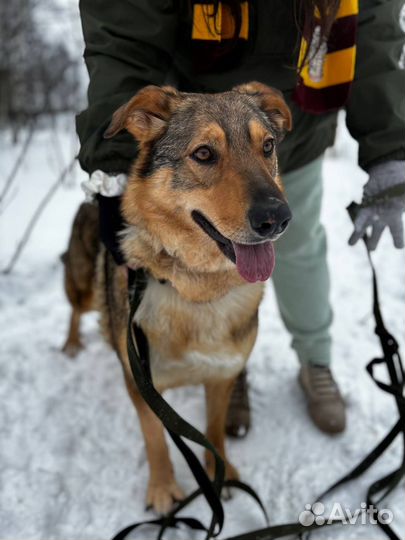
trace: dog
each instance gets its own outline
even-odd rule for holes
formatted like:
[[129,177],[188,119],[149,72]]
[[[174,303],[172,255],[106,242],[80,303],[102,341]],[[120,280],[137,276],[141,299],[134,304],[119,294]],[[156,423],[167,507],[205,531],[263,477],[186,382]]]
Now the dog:
[[[149,340],[152,380],[159,391],[179,386],[201,384],[205,386],[207,424],[206,435],[224,459],[226,478],[238,479],[237,469],[227,460],[225,446],[225,423],[230,396],[235,379],[244,367],[255,342],[258,325],[258,310],[265,282],[271,275],[275,262],[273,242],[285,231],[291,216],[278,169],[277,156],[278,146],[283,136],[292,126],[290,110],[279,92],[260,83],[253,82],[238,86],[228,92],[213,94],[182,93],[171,87],[147,86],[115,112],[104,137],[113,137],[122,130],[127,130],[138,143],[138,156],[131,170],[122,200],[122,211],[126,224],[120,244],[129,268],[146,268],[148,278],[147,285],[135,318]],[[81,347],[78,329],[81,314],[95,305],[100,310],[103,333],[120,359],[129,395],[137,410],[145,442],[150,471],[146,504],[159,513],[166,513],[183,494],[175,479],[161,423],[140,396],[132,376],[127,353],[127,320],[129,315],[126,268],[115,265],[111,255],[99,244],[94,249],[98,226],[94,205],[82,205],[76,218],[65,260],[65,281],[67,294],[73,308],[69,334],[64,350],[74,355]],[[212,454],[206,453],[206,466],[209,476],[215,475]]]

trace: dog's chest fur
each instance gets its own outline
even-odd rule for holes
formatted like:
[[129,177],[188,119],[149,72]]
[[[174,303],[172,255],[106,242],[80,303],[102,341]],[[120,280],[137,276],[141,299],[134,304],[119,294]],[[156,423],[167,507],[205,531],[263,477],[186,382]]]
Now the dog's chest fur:
[[247,353],[243,344],[244,337],[256,332],[257,326],[257,310],[262,296],[263,284],[248,284],[234,288],[224,296],[211,302],[197,303],[185,301],[169,283],[161,283],[153,278],[149,278],[147,287],[135,317],[136,322],[142,326],[148,338],[150,349],[151,370],[155,385],[161,388],[192,384],[199,384],[212,379],[224,379],[233,377],[241,370],[247,359]]

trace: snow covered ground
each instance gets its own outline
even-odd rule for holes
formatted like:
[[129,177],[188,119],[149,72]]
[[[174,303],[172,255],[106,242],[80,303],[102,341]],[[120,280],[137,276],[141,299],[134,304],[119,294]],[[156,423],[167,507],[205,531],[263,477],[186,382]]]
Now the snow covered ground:
[[[44,213],[12,274],[0,276],[0,539],[26,539],[61,540],[108,539],[123,526],[152,516],[143,509],[148,469],[137,417],[127,396],[119,364],[98,333],[97,314],[88,314],[82,327],[86,348],[73,362],[59,352],[67,331],[69,308],[62,286],[62,267],[58,257],[66,245],[73,215],[82,197],[79,184],[84,175],[77,168],[74,178],[59,189]],[[393,400],[376,388],[363,368],[380,351],[373,333],[368,262],[362,245],[351,248],[346,244],[352,227],[344,209],[353,198],[358,200],[366,177],[356,166],[356,144],[344,133],[340,135],[337,150],[329,155],[325,164],[324,222],[328,230],[330,267],[333,281],[332,299],[335,312],[334,327],[334,368],[348,404],[348,428],[344,434],[332,438],[317,431],[307,417],[304,400],[296,379],[299,364],[289,348],[289,339],[278,316],[270,284],[261,309],[259,337],[248,368],[253,412],[253,429],[244,441],[229,441],[230,456],[241,472],[242,479],[250,483],[264,500],[273,524],[297,520],[300,513],[322,490],[347,471],[381,439],[397,418]],[[61,152],[67,160],[73,149],[70,132],[58,129],[59,151],[54,151],[55,133],[48,131],[38,133],[7,201],[0,209],[0,265],[5,267],[25,226],[40,199],[57,176]],[[389,327],[404,349],[405,307],[404,253],[393,249],[389,235],[385,233],[375,258],[379,271],[384,311]],[[330,500],[358,509],[370,482],[399,465],[402,447],[398,444],[362,478],[334,494]],[[264,526],[257,506],[244,495],[238,492],[226,505],[226,524],[221,538]],[[171,404],[190,421],[204,428],[203,397],[201,388],[183,388],[166,394]],[[314,534],[314,538],[367,539],[384,538],[379,529],[370,525],[345,526]],[[400,537],[405,537],[404,490],[403,482],[385,503],[394,513],[394,526]],[[1,133],[0,190],[17,154]],[[179,453],[173,448],[172,455],[179,481],[187,493],[194,489],[194,481]],[[199,501],[186,511],[208,522],[209,513],[204,501]],[[192,534],[182,531],[166,537],[191,540]],[[152,539],[155,531],[139,532],[137,538]]]

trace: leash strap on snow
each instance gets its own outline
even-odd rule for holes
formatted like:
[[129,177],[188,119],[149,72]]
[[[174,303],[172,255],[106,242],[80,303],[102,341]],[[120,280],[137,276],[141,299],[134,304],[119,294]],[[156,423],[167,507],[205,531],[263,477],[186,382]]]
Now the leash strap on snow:
[[[321,499],[338,487],[360,476],[383,454],[401,433],[403,440],[403,451],[401,465],[389,474],[372,483],[368,489],[366,498],[367,506],[372,506],[378,510],[378,504],[390,494],[405,476],[405,399],[404,395],[405,383],[405,374],[399,351],[399,346],[395,338],[386,328],[381,311],[376,273],[365,237],[364,240],[372,273],[373,303],[373,313],[375,321],[375,334],[378,336],[384,356],[371,360],[365,368],[377,386],[382,390],[394,396],[399,414],[399,419],[389,432],[381,441],[353,470],[322,493],[317,500]],[[377,379],[374,372],[375,366],[386,364],[390,383],[384,383]],[[389,525],[378,520],[377,524],[391,540],[401,540]],[[353,202],[347,209],[353,221],[360,207],[361,206]]]
[[[128,327],[128,351],[131,368],[135,381],[142,396],[161,421],[188,464],[197,482],[199,487],[182,501],[168,514],[158,519],[140,522],[127,527],[114,536],[112,540],[124,540],[134,530],[143,525],[154,525],[160,527],[157,540],[161,540],[167,528],[176,528],[183,525],[197,531],[204,531],[206,540],[216,537],[221,532],[224,521],[224,511],[220,496],[223,486],[237,488],[249,494],[260,506],[268,523],[266,511],[259,497],[251,487],[241,481],[224,481],[224,462],[206,437],[178,415],[155,389],[152,380],[149,361],[149,352],[147,339],[139,325],[134,322],[134,318],[143,296],[147,281],[147,275],[144,269],[128,270],[128,286],[130,305],[130,313]],[[376,326],[375,333],[379,338],[383,353],[383,357],[374,359],[365,367],[375,383],[379,388],[395,397],[400,418],[378,445],[350,472],[323,492],[316,500],[321,500],[338,487],[360,476],[382,455],[401,433],[403,440],[403,453],[401,465],[389,474],[371,484],[367,492],[367,506],[376,507],[398,484],[405,475],[405,400],[404,396],[405,376],[397,341],[386,329],[380,309],[379,298],[375,269],[366,243],[367,253],[372,271],[373,285],[373,312]],[[297,522],[267,527],[228,538],[227,540],[273,540],[292,535],[308,536],[312,530],[327,526],[343,523],[339,520],[324,519],[324,525],[317,525],[315,521],[310,527]],[[212,519],[208,527],[193,517],[178,517],[177,514],[200,495],[204,496],[212,511]],[[193,441],[212,452],[215,459],[215,480],[211,482],[200,462],[183,438]],[[377,379],[373,369],[380,364],[386,364],[390,382],[386,383]],[[377,520],[379,526],[390,540],[401,540],[389,525]],[[349,206],[348,211],[353,220],[360,206],[353,203]]]
[[[395,488],[405,476],[405,399],[404,395],[405,383],[405,375],[397,341],[385,326],[380,306],[376,272],[365,237],[363,238],[372,273],[373,307],[373,312],[375,323],[375,333],[379,339],[382,350],[384,356],[371,360],[365,368],[377,386],[382,390],[394,396],[399,414],[399,419],[388,433],[366,457],[347,474],[318,496],[316,500],[321,500],[339,487],[359,477],[378,460],[401,433],[403,440],[403,451],[401,464],[398,468],[371,484],[367,490],[366,499],[367,507],[373,507],[378,513],[378,506]],[[382,363],[386,365],[390,383],[384,383],[378,380],[374,373],[374,368]],[[377,524],[390,540],[402,540],[389,525],[377,519]],[[347,209],[353,222],[361,206],[352,202]],[[398,196],[397,192],[393,194],[391,189],[391,196]],[[309,534],[301,536],[308,538]]]

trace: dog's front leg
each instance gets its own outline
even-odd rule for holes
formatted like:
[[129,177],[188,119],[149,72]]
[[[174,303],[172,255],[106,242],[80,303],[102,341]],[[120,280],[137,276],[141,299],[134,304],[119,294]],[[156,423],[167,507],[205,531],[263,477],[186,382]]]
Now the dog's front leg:
[[[226,479],[238,479],[239,475],[237,469],[227,460],[225,446],[225,424],[231,393],[236,378],[232,379],[220,380],[205,383],[207,427],[206,434],[208,439],[215,447],[225,463],[225,475]],[[207,451],[205,455],[207,472],[212,479],[214,476],[214,471],[215,463],[211,452]]]
[[174,502],[183,499],[184,495],[180,487],[176,483],[167,445],[164,434],[163,426],[161,422],[146,403],[137,390],[131,375],[126,375],[125,378],[127,388],[131,399],[137,410],[145,442],[147,456],[150,470],[150,474],[146,500],[147,506],[153,508],[158,514],[165,514],[171,510]]

